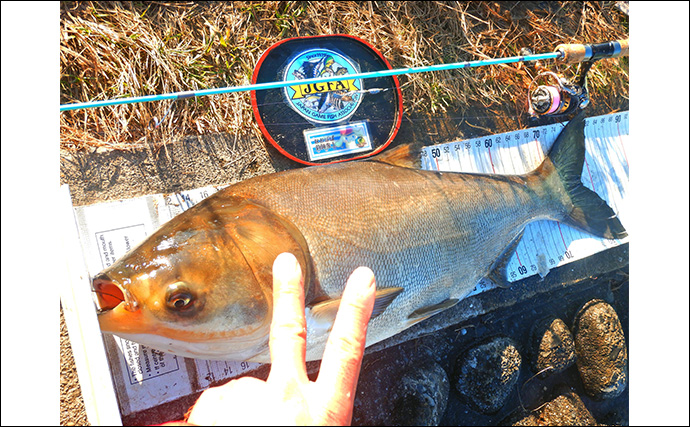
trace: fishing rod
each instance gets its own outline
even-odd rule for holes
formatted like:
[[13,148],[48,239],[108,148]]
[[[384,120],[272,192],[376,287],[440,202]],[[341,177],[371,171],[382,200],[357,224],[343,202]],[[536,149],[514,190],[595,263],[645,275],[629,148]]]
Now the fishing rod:
[[60,112],[90,108],[166,100],[177,100],[203,96],[231,93],[283,88],[290,86],[315,84],[357,79],[366,79],[438,71],[522,62],[537,61],[549,59],[560,59],[569,64],[580,62],[591,62],[604,58],[613,58],[628,55],[629,45],[627,39],[595,44],[560,44],[553,53],[534,54],[492,59],[459,62],[455,63],[377,71],[307,79],[274,82],[192,91],[187,91],[164,94],[78,103],[60,104]]

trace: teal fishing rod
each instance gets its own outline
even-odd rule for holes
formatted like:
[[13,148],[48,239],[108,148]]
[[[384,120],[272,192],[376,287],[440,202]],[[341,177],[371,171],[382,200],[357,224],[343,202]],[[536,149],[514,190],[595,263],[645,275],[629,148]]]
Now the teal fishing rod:
[[202,90],[177,92],[173,93],[79,103],[65,104],[60,105],[60,111],[67,111],[90,108],[165,100],[177,100],[195,97],[231,93],[283,88],[289,86],[315,84],[357,79],[365,79],[428,72],[449,70],[475,67],[552,59],[562,59],[568,63],[572,63],[624,56],[628,55],[628,39],[610,42],[584,45],[580,44],[563,44],[558,46],[554,52],[550,53],[517,56],[501,58],[459,62],[455,63],[377,71],[326,77],[297,80],[273,82]]

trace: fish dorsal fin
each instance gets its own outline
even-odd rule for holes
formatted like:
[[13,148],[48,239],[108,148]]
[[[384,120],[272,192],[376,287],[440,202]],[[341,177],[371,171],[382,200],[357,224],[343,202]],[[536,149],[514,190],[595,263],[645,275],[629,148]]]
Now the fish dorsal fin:
[[409,327],[424,320],[449,308],[457,304],[459,300],[457,299],[448,299],[440,303],[429,306],[423,307],[415,311],[408,316],[408,320],[407,327]]
[[[320,302],[308,307],[310,315],[307,319],[309,326],[330,331],[334,322],[342,299],[338,298],[336,299],[330,299]],[[382,314],[385,310],[392,302],[404,289],[400,287],[394,287],[390,288],[376,290],[374,306],[370,320]]]
[[371,161],[375,161],[401,167],[412,168],[419,168],[420,162],[419,155],[419,151],[414,149],[410,144],[405,144],[389,149],[376,156],[371,158]]

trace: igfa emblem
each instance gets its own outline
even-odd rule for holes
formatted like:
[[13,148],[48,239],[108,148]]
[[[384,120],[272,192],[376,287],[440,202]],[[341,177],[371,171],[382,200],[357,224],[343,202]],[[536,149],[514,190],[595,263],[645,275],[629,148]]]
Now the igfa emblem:
[[[363,86],[361,79],[353,79],[325,83],[307,84],[285,87],[285,95],[290,106],[302,116],[311,122],[324,124],[341,122],[352,116],[359,106],[362,100],[362,94],[357,92],[362,90]],[[359,72],[355,64],[346,57],[333,51],[325,49],[312,49],[301,53],[292,60],[285,70],[283,78],[284,81],[309,79],[354,74]]]

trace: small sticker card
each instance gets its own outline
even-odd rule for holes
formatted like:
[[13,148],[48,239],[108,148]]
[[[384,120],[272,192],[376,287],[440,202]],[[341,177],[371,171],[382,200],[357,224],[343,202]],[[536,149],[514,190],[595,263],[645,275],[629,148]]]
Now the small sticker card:
[[362,121],[333,127],[321,127],[303,131],[309,157],[311,161],[336,157],[349,154],[363,152],[372,150],[372,144],[366,121]]

